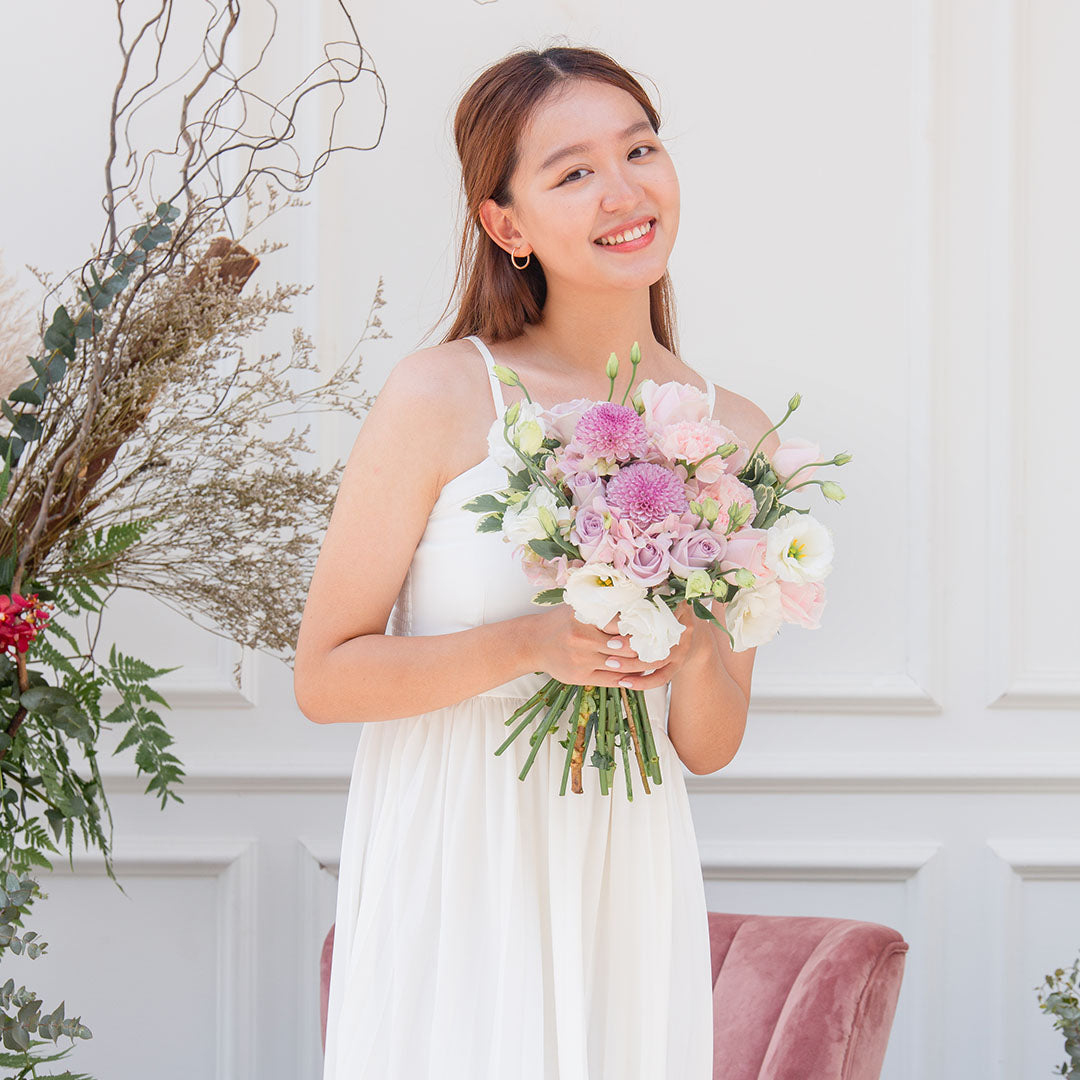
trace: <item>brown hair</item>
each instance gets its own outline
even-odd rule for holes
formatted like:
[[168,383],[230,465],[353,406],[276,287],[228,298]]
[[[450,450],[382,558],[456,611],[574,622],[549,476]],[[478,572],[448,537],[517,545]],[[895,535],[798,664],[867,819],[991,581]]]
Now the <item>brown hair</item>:
[[[508,255],[484,230],[477,211],[486,199],[493,198],[502,208],[511,205],[509,182],[518,162],[518,141],[534,109],[551,91],[573,79],[591,79],[611,84],[631,94],[641,104],[655,133],[659,133],[660,117],[644,89],[630,73],[602,51],[580,47],[550,47],[541,51],[530,49],[512,53],[485,70],[468,88],[458,104],[454,120],[454,136],[462,170],[462,186],[467,208],[451,296],[440,322],[460,289],[461,297],[453,323],[440,343],[476,334],[495,342],[517,338],[526,323],[539,322],[547,291],[543,269],[534,257],[523,271],[512,267]],[[675,299],[668,271],[650,287],[651,325],[658,343],[678,355]]]

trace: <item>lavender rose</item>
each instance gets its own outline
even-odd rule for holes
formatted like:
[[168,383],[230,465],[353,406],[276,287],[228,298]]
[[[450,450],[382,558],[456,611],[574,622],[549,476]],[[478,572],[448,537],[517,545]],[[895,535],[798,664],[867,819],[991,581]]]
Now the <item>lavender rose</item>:
[[707,569],[723,556],[726,548],[725,540],[706,529],[696,529],[674,542],[670,554],[670,564],[672,572],[678,577],[687,578],[693,569]]

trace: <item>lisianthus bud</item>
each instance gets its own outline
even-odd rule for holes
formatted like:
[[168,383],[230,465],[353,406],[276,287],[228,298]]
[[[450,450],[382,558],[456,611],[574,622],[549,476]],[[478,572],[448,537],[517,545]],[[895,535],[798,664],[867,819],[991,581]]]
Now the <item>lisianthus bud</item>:
[[852,459],[852,455],[847,452],[841,452],[834,455],[833,464],[837,465],[841,465],[845,464]]
[[520,401],[516,401],[506,410],[505,419],[508,424],[512,425],[516,422],[520,409]]
[[495,364],[493,370],[497,378],[506,385],[518,385],[520,381],[518,375],[510,368],[503,365]]
[[801,401],[801,394],[796,392],[788,402],[788,409],[794,410],[798,407]]
[[711,594],[712,582],[707,572],[703,569],[693,569],[686,579],[686,596],[687,600],[697,597]]
[[735,528],[741,527],[748,520],[757,513],[757,507],[748,503],[741,503],[733,502],[728,510],[729,520]]
[[706,497],[701,506],[701,512],[705,520],[710,526],[715,523],[719,512],[719,504],[712,497]]
[[735,581],[741,587],[748,587],[754,585],[756,578],[752,572],[744,567],[738,567],[735,573]]
[[720,578],[713,582],[712,587],[712,592],[713,596],[722,601],[726,600],[729,592],[729,585],[724,579]]
[[544,435],[542,426],[536,420],[530,420],[523,423],[515,429],[515,444],[525,455],[534,455],[539,451],[543,444]]
[[541,526],[549,537],[554,535],[557,530],[557,523],[555,518],[548,507],[542,505],[538,507],[538,516]]
[[703,512],[702,505],[695,500],[689,500],[689,511],[698,516],[703,516]]
[[613,351],[608,359],[606,367],[606,374],[609,379],[614,379],[617,375],[619,366],[616,353]]
[[821,485],[821,492],[827,498],[836,501],[840,501],[844,499],[845,495],[841,487],[837,483],[830,481],[824,481]]
[[635,341],[632,346],[630,352],[630,362],[635,366],[641,362],[641,353],[639,345],[637,341]]

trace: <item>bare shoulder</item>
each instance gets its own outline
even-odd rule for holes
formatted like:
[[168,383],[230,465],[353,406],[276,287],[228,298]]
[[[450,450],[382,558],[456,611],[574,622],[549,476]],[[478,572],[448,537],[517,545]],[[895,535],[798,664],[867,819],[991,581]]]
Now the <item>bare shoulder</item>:
[[490,422],[484,410],[491,411],[491,397],[485,365],[475,346],[467,340],[461,339],[422,348],[401,357],[391,369],[364,423],[370,439],[394,445],[396,455],[407,451],[406,446],[438,463],[439,468],[431,477],[434,495],[445,481],[461,471],[455,459],[462,454],[466,457],[475,452],[468,441],[476,442],[477,429],[485,436]]
[[[749,448],[753,448],[761,438],[775,423],[762,408],[749,398],[716,384],[716,396],[713,417],[736,433]],[[780,445],[781,439],[776,431],[771,431],[760,447],[770,458]]]

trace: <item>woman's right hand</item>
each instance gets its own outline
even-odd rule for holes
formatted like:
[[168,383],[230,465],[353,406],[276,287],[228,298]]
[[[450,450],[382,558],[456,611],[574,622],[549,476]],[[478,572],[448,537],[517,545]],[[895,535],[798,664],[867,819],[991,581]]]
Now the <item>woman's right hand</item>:
[[577,620],[571,605],[563,602],[526,617],[530,643],[532,669],[545,672],[567,685],[618,686],[619,680],[629,675],[639,676],[646,671],[654,671],[662,678],[663,663],[648,664],[640,660],[628,642],[627,636],[619,633],[617,615],[603,629]]

